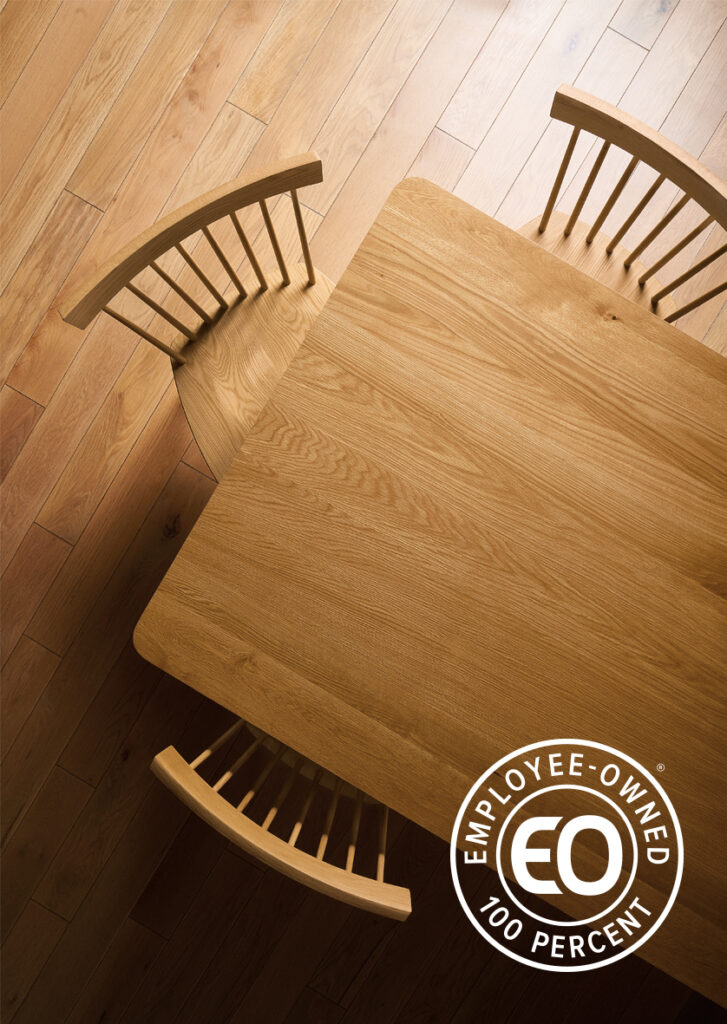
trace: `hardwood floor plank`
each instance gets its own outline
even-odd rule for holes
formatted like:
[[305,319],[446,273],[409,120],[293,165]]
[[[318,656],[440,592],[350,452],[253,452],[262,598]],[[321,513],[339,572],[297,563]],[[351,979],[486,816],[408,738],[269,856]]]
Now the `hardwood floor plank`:
[[372,137],[387,110],[405,82],[447,11],[451,0],[399,0],[315,139],[314,147],[323,162],[324,172],[323,182],[306,190],[306,204],[320,214],[327,213],[340,189]]
[[2,928],[3,940],[20,916],[38,882],[93,792],[92,788],[57,766],[53,766],[19,827],[7,844],[3,852],[4,876],[2,890]]
[[[88,240],[102,215],[93,207],[64,190],[60,194],[44,225],[0,298],[0,331],[3,337],[2,354],[0,358],[0,381],[15,376],[11,371],[37,326],[46,313],[70,271],[80,251]],[[15,388],[44,405],[45,394],[37,397],[31,382],[16,377],[11,383]]]
[[[497,219],[516,230],[543,211],[570,135],[570,128],[562,123],[549,120],[546,128],[523,167],[512,182],[496,213]],[[644,49],[608,28],[601,37],[575,80],[575,86],[617,105],[642,64],[644,57]],[[593,141],[588,137],[581,137],[578,141],[571,163],[573,170],[566,180],[566,187],[591,150]],[[560,206],[566,201],[561,199]]]
[[4,574],[2,580],[0,640],[0,663],[5,663],[39,604],[71,551],[71,545],[33,523]]
[[190,3],[186,0],[173,0],[159,27],[68,182],[68,189],[105,211],[118,191],[157,121],[162,117],[179,84],[190,68],[225,7],[225,0],[208,0],[204,3]]
[[130,1000],[164,945],[164,939],[128,918],[122,925],[109,948],[86,985],[80,998],[67,1020],[67,1024],[87,1024],[91,1021],[113,1024],[120,1020]]
[[479,147],[502,107],[563,5],[564,0],[524,0],[507,6],[438,122],[440,128],[475,150]]
[[225,850],[202,885],[184,918],[152,966],[131,1002],[123,1019],[123,1024],[169,1024],[176,1020],[190,993],[219,952],[244,925],[245,911],[263,878],[263,872],[246,860]]
[[261,121],[269,123],[296,75],[341,0],[284,0],[271,26],[229,98],[232,103]]
[[468,146],[442,131],[438,128],[434,128],[408,171],[407,176],[424,178],[450,191],[454,190],[458,181],[475,152]]
[[1,737],[0,744],[4,753],[12,744],[59,663],[61,658],[24,635],[19,639],[3,668],[0,678],[0,703],[2,707],[2,715],[0,719]]
[[663,29],[668,19],[677,5],[679,0],[623,0],[610,23],[612,28],[643,47],[650,49]]
[[458,196],[487,213],[494,214],[508,190],[510,184],[522,168],[548,123],[550,106],[555,89],[564,81],[572,82],[585,63],[617,7],[615,0],[594,0],[586,6],[567,0],[538,49],[506,101],[462,177],[455,192]]
[[181,464],[174,472],[93,608],[71,647],[6,756],[4,770],[5,792],[4,834],[19,826],[24,811],[57,760],[130,636],[137,619],[213,490],[212,481]]
[[[106,398],[38,515],[38,521],[61,536],[77,541],[167,387],[171,377],[171,364],[150,346],[142,345],[136,350]],[[237,175],[261,128],[260,124],[230,104],[225,104],[198,149],[164,209],[173,209],[209,189],[216,182],[228,180]],[[169,291],[164,285],[160,298]]]
[[74,80],[73,87],[64,94],[8,191],[3,202],[4,242],[0,275],[0,289],[4,289],[43,224],[73,168],[79,160],[162,18],[170,0],[130,0],[116,6],[102,28]]
[[[197,815],[191,814],[131,912],[132,918],[166,939],[171,938],[225,851],[228,842]],[[203,715],[211,705],[205,704],[200,710]]]
[[671,978],[655,968],[651,967],[642,983],[634,992],[628,1005],[618,1020],[619,1024],[638,1024],[647,1018],[646,1008],[651,1019],[658,1019],[667,1022],[674,1020],[689,997],[691,991],[681,983]]
[[30,900],[4,945],[2,951],[2,962],[3,982],[0,1009],[3,1021],[9,1024],[40,970],[60,938],[65,928],[65,923],[61,918]]
[[197,443],[193,438],[183,456],[183,461],[188,465],[212,479],[214,479],[213,475],[202,454]]
[[0,483],[4,480],[9,470],[43,412],[43,407],[5,384],[0,390],[0,432],[2,439],[2,447],[0,453]]
[[[0,111],[0,136],[4,140],[0,156],[0,196],[4,195],[36,141],[45,124],[69,85],[114,5],[115,0],[75,0],[62,5],[24,68]],[[63,54],[63,60],[56,59],[59,53]]]
[[88,896],[56,945],[20,1008],[15,1019],[24,1024],[36,1024],[40,1021],[64,1020],[82,994],[94,971],[101,961],[123,923],[134,900],[184,822],[188,812],[174,797],[159,787],[155,787],[137,813]]
[[[179,192],[170,200],[190,161],[205,143],[207,134],[221,113],[226,96],[275,13],[274,4],[257,0],[248,8],[239,0],[234,0],[225,9],[153,130],[89,244],[76,264],[72,280],[74,285],[137,233],[148,227],[167,209],[173,209],[182,201]],[[27,348],[14,375],[13,385],[47,404],[75,355],[96,329],[93,325],[84,333],[62,322],[53,309]],[[238,113],[238,125],[250,130],[250,116]],[[22,387],[19,378],[22,373],[23,380],[33,379],[33,390]],[[107,323],[102,330],[109,331],[118,326]]]
[[306,987],[300,994],[286,1019],[284,1024],[339,1024],[343,1017],[344,1009],[313,990]]
[[[365,56],[396,0],[342,0],[253,151],[247,163],[248,169],[263,167],[285,152],[292,153],[307,151],[339,96]],[[324,177],[328,169],[324,163]]]
[[125,741],[161,679],[161,671],[137,655],[131,639],[123,649],[82,718],[58,760],[58,765],[94,787],[98,786],[114,759],[118,757]]
[[[467,0],[455,0],[385,117],[355,168],[348,178],[313,240],[312,251],[315,263],[333,280],[337,280],[379,212],[389,193],[410,167],[490,31],[505,4],[504,0],[491,4],[473,4]],[[428,102],[421,102],[424,94]]]
[[4,103],[26,64],[30,59],[57,11],[60,5],[60,0],[38,0],[34,3],[28,3],[23,0],[9,0],[0,13],[0,103]]
[[176,743],[201,702],[198,694],[171,677],[163,676],[99,783],[34,892],[34,899],[66,920],[72,919],[119,842],[133,814],[156,782],[148,768],[157,752],[172,743]]
[[727,305],[725,305],[715,319],[712,325],[703,340],[707,345],[723,355],[727,356]]

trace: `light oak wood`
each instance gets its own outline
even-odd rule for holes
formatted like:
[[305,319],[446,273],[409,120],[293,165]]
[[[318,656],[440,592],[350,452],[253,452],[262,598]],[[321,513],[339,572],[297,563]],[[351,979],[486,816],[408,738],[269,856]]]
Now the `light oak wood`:
[[[713,220],[724,228],[727,223],[727,185],[682,149],[634,117],[601,100],[571,86],[561,86],[555,93],[550,116],[573,126],[573,130],[538,228],[539,239],[532,231],[533,221],[526,224],[520,232],[585,269],[604,270],[611,286],[641,303],[648,301],[655,312],[674,322],[723,291],[721,284],[710,288],[701,295],[678,307],[670,293],[724,254],[719,248],[664,286],[656,286],[652,275],[672,260]],[[583,254],[576,248],[562,245],[553,229],[545,235],[579,136],[583,130],[603,140],[583,186],[565,222],[560,218],[564,239],[570,237],[612,145],[624,151],[632,158],[597,215],[593,225],[580,232],[589,252]],[[708,216],[648,268],[636,261],[658,238],[687,205],[693,199]],[[609,238],[599,230],[613,210],[639,163],[645,163],[657,173],[655,178],[615,233]],[[616,253],[620,243],[668,180],[683,192],[630,251]],[[615,265],[618,259],[627,273],[622,275]],[[651,286],[647,290],[644,283],[651,278]]]
[[[198,770],[212,754],[226,749],[245,724],[240,719],[189,764],[174,747],[168,747],[155,757],[150,769],[178,798],[209,824],[239,847],[282,873],[315,890],[356,907],[399,920],[407,919],[412,910],[409,890],[383,882],[383,850],[379,850],[375,878],[355,872],[354,867],[364,795],[358,790],[345,800],[346,810],[341,806],[341,779],[335,780],[327,814],[315,855],[297,846],[315,791],[321,784],[321,770],[275,740],[272,752],[266,749],[263,734],[246,732],[244,749],[214,783],[205,781]],[[352,814],[344,869],[324,859],[327,843],[337,810]],[[274,830],[276,820],[299,776],[312,778],[312,785],[305,788],[295,816],[293,828],[287,833]],[[222,794],[256,752],[264,752],[263,767],[240,801]],[[260,824],[244,813],[255,797],[263,799],[267,810]],[[274,798],[266,797],[265,783],[277,767],[281,769]],[[257,817],[264,812],[258,807]]]
[[232,306],[218,322],[202,331],[184,351],[185,365],[175,367],[174,375],[180,397],[194,436],[215,478],[220,480],[249,430],[255,422],[325,303],[333,287],[332,283],[318,271],[316,287],[308,287],[308,270],[301,264],[291,269],[290,284],[284,288],[273,288]]
[[668,764],[668,790],[679,810],[686,846],[701,852],[683,881],[676,909],[640,952],[650,961],[718,1000],[726,998],[721,967],[727,946],[721,838],[726,824],[718,761],[727,629],[724,570],[727,565],[723,402],[727,393],[727,362],[637,305],[429,183],[410,179],[394,191],[137,626],[134,642],[142,655],[357,787],[447,839],[460,801],[486,764],[544,735],[592,735],[647,764]]

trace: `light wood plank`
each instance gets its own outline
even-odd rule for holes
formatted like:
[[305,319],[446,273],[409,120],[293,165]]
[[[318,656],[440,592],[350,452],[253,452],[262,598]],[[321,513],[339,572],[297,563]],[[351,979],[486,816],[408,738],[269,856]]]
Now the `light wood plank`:
[[645,48],[651,49],[677,4],[679,0],[623,0],[609,25],[613,29]]
[[0,430],[2,441],[0,456],[0,483],[4,479],[16,458],[43,412],[43,407],[6,385],[0,389]]
[[[338,195],[334,204],[313,239],[311,247],[315,263],[334,281],[339,277],[394,186],[402,179],[435,125],[505,4],[473,4],[468,0],[455,0],[361,158]],[[420,101],[424,93],[429,98],[426,105]]]
[[[224,8],[224,0],[208,0],[204,3],[190,3],[186,0],[174,0],[150,42],[98,131],[69,179],[67,188],[104,211],[113,199],[158,120],[165,112],[183,78],[187,74]],[[251,36],[255,33],[254,20],[250,25]]]
[[506,100],[540,44],[563,5],[564,0],[523,0],[505,9],[438,122],[440,128],[474,149],[479,147]]
[[24,635],[19,639],[5,665],[0,680],[0,690],[2,694],[1,746],[3,754],[12,744],[60,661],[59,657]]
[[[528,221],[542,214],[571,133],[570,127],[551,120],[522,169],[516,174],[496,212],[496,219],[517,230]],[[619,102],[643,62],[644,52],[639,46],[608,28],[603,34],[574,82],[581,89],[615,104]],[[591,150],[592,140],[581,132],[566,177],[566,188]],[[566,208],[561,199],[559,206]]]
[[284,0],[270,28],[229,98],[231,102],[261,121],[269,123],[299,70],[341,0]]
[[0,1004],[3,1020],[7,1022],[12,1020],[31,986],[65,929],[65,921],[35,902],[30,900],[2,949],[3,995]]
[[23,0],[9,0],[0,13],[0,103],[4,103],[13,86],[39,43],[57,11],[60,5],[60,0],[37,0],[33,3],[28,3]]
[[[0,380],[8,379],[18,358],[61,287],[81,250],[88,240],[102,215],[93,207],[64,190],[60,195],[48,218],[0,299],[0,328],[3,338],[2,354],[0,358]],[[15,379],[14,386],[36,400],[37,390],[19,375]],[[40,397],[48,399],[44,392]]]
[[325,214],[372,137],[379,123],[419,59],[450,5],[448,0],[399,0],[315,139],[314,148],[322,160],[325,170],[323,182],[307,191],[304,202],[318,213]]
[[[0,196],[4,195],[83,60],[114,4],[114,0],[75,0],[62,5],[16,82],[10,94],[0,110],[0,133],[3,143],[0,153]],[[63,60],[57,59],[59,53],[63,54]]]
[[418,176],[423,177],[450,191],[454,191],[456,185],[474,153],[472,149],[436,127],[430,134],[410,168],[407,176]]
[[513,179],[521,170],[548,123],[549,108],[555,89],[564,81],[573,81],[585,63],[617,7],[613,0],[594,0],[586,6],[569,0],[562,9],[495,120],[460,181],[455,194],[482,210],[494,214],[506,194]]
[[104,117],[160,22],[170,0],[130,0],[122,5],[116,5],[88,53],[70,89],[66,91],[6,194],[3,203],[3,249],[0,273],[0,289],[4,289],[55,203],[61,188],[103,121]]
[[0,598],[2,625],[0,629],[0,663],[4,663],[12,651],[20,636],[71,551],[70,545],[33,522],[4,574],[2,580],[2,594]]
[[256,146],[247,164],[250,169],[262,167],[277,159],[283,152],[304,152],[311,148],[314,139],[361,60],[368,51],[396,0],[342,0],[318,41],[277,110],[273,119]]

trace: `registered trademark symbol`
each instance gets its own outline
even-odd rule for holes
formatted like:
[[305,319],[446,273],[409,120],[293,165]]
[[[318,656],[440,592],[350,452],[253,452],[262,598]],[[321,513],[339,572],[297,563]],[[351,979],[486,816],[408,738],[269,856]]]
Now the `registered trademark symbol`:
[[656,767],[659,772],[663,772],[665,770],[665,766],[662,762],[658,763]]

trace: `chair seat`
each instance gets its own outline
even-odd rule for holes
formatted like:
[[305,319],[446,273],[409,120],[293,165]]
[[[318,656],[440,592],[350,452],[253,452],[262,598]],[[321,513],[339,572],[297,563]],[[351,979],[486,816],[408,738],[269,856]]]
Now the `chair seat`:
[[638,284],[638,279],[645,269],[645,265],[635,260],[628,270],[623,265],[629,250],[618,244],[610,256],[605,252],[610,238],[600,231],[589,246],[585,240],[591,226],[579,220],[568,237],[562,233],[569,217],[566,213],[554,212],[544,232],[540,235],[538,228],[541,218],[535,218],[519,229],[519,233],[580,270],[636,303],[664,317],[675,311],[677,306],[670,294],[660,300],[655,311],[651,305],[651,296],[658,292],[662,286],[656,277],[648,278],[643,287]]
[[272,288],[239,301],[183,348],[186,363],[175,366],[174,375],[181,402],[195,438],[215,478],[220,479],[268,400],[333,289],[333,283],[317,270],[315,286],[308,286],[306,266],[300,264],[290,270],[290,285]]

